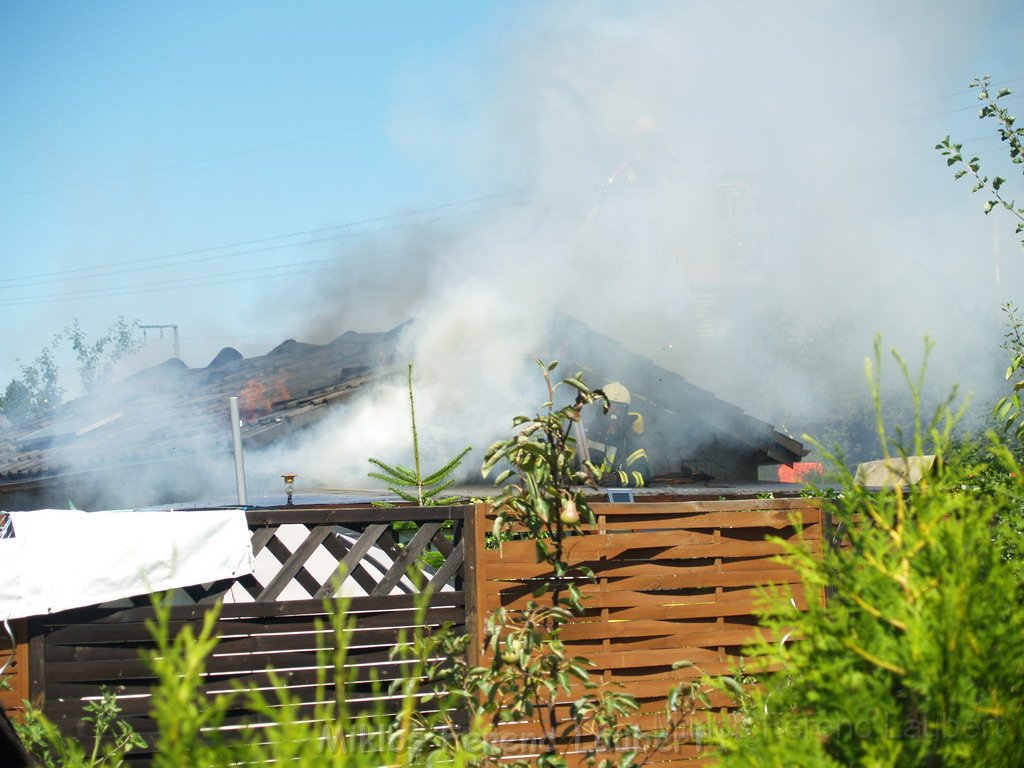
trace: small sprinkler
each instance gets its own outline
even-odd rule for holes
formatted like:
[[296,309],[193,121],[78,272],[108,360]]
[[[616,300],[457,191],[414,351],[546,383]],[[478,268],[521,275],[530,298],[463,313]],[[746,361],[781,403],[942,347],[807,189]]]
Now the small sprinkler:
[[287,498],[287,505],[292,505],[293,503],[292,499],[294,490],[294,480],[297,475],[296,473],[288,473],[280,475],[284,481],[285,485],[284,486]]

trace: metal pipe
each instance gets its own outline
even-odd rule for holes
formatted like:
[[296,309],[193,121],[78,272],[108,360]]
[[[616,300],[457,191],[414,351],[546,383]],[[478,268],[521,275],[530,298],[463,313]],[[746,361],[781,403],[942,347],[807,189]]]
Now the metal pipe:
[[247,506],[247,499],[244,464],[241,436],[241,423],[237,396],[231,396],[229,400],[229,404],[234,450],[236,483],[239,506]]

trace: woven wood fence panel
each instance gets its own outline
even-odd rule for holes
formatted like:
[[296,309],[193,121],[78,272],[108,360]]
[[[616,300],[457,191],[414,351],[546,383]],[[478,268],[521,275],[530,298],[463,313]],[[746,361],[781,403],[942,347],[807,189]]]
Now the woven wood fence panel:
[[0,668],[4,668],[0,678],[5,684],[0,686],[0,704],[10,717],[18,718],[24,711],[23,702],[30,698],[29,685],[27,631],[27,621],[20,619],[8,622],[0,632]]
[[[731,673],[739,663],[742,647],[754,640],[758,631],[754,610],[763,586],[789,584],[798,606],[805,607],[808,600],[823,600],[822,594],[805,595],[795,574],[774,560],[780,545],[764,540],[769,536],[795,541],[801,537],[812,552],[822,552],[822,505],[816,499],[758,499],[668,503],[592,504],[598,524],[566,542],[567,562],[588,565],[597,579],[583,586],[586,613],[562,630],[568,653],[588,657],[595,665],[590,674],[595,682],[617,685],[640,700],[641,714],[636,721],[644,730],[665,727],[664,698],[670,687],[700,674],[693,669],[672,670],[673,662],[690,661],[709,675]],[[486,549],[484,538],[494,516],[483,504],[477,508],[476,545],[480,553],[475,576],[481,611],[473,617],[480,638],[487,615],[498,608],[521,609],[531,600],[536,580],[545,576],[546,566],[537,563],[532,541],[505,541],[500,548]],[[534,753],[540,737],[536,723],[511,723],[498,726],[494,735],[512,756]],[[653,756],[648,764],[667,765],[700,763],[708,754],[685,728],[677,741]],[[712,703],[723,708],[729,703],[720,696]],[[581,691],[566,697],[566,707]]]
[[[355,622],[346,663],[357,671],[355,690],[373,707],[375,698],[386,710],[391,704],[386,695],[358,684],[375,676],[386,692],[388,682],[400,675],[404,667],[391,659],[390,650],[417,625],[429,630],[450,622],[457,633],[466,631],[466,593],[464,580],[465,520],[472,507],[363,509],[293,507],[247,512],[257,564],[257,573],[234,580],[191,587],[176,594],[171,614],[172,631],[189,624],[198,628],[210,603],[223,600],[217,631],[221,642],[208,664],[203,691],[211,695],[238,685],[269,688],[268,665],[286,682],[290,692],[312,708],[318,671],[317,648],[334,648],[323,602],[338,584],[335,574],[341,568],[347,575],[341,591],[351,596],[347,615]],[[116,694],[126,719],[152,745],[156,725],[149,719],[150,689],[155,679],[139,653],[154,646],[146,621],[154,617],[148,596],[140,596],[133,607],[90,607],[34,619],[30,628],[30,658],[32,695],[62,730],[88,742],[89,732],[82,719],[84,705],[106,687]],[[229,713],[226,726],[256,723],[253,714],[240,709]],[[429,584],[433,592],[424,612],[418,613],[421,590]],[[146,749],[132,759],[143,764],[149,760]],[[433,552],[433,565],[425,565],[424,552]],[[317,621],[322,621],[328,630],[318,632]]]

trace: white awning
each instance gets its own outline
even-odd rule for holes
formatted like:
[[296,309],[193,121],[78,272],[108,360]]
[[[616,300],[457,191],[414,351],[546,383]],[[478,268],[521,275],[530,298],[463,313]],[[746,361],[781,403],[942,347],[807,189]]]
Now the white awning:
[[201,584],[254,572],[254,561],[245,514],[242,510],[139,511],[90,512],[50,509],[9,513],[15,536],[0,540],[0,620],[45,614],[164,590]]

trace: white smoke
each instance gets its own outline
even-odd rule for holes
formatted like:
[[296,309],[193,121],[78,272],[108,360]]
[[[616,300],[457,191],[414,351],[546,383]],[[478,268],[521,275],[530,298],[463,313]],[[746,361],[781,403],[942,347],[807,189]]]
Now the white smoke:
[[[996,288],[988,261],[992,246],[984,224],[930,150],[952,118],[940,114],[951,102],[930,100],[976,74],[949,53],[962,43],[963,27],[951,4],[747,3],[558,4],[506,11],[505,36],[439,62],[437,71],[493,93],[463,124],[436,123],[396,137],[414,152],[447,153],[431,158],[464,177],[523,190],[526,202],[392,244],[388,280],[360,268],[362,300],[336,308],[335,330],[351,326],[364,304],[375,318],[416,319],[404,357],[415,364],[418,417],[435,463],[479,436],[498,434],[517,411],[540,403],[537,373],[522,376],[523,362],[541,351],[542,326],[553,309],[577,317],[653,360],[799,436],[807,424],[853,402],[868,408],[862,362],[877,332],[916,363],[925,333],[937,340],[931,378],[975,389],[991,381],[999,360]],[[329,445],[334,468],[358,476],[368,454],[388,460],[410,455],[404,388],[398,383],[338,417],[311,445]],[[429,67],[409,84],[414,89],[433,75]],[[423,137],[456,137],[446,147]]]

